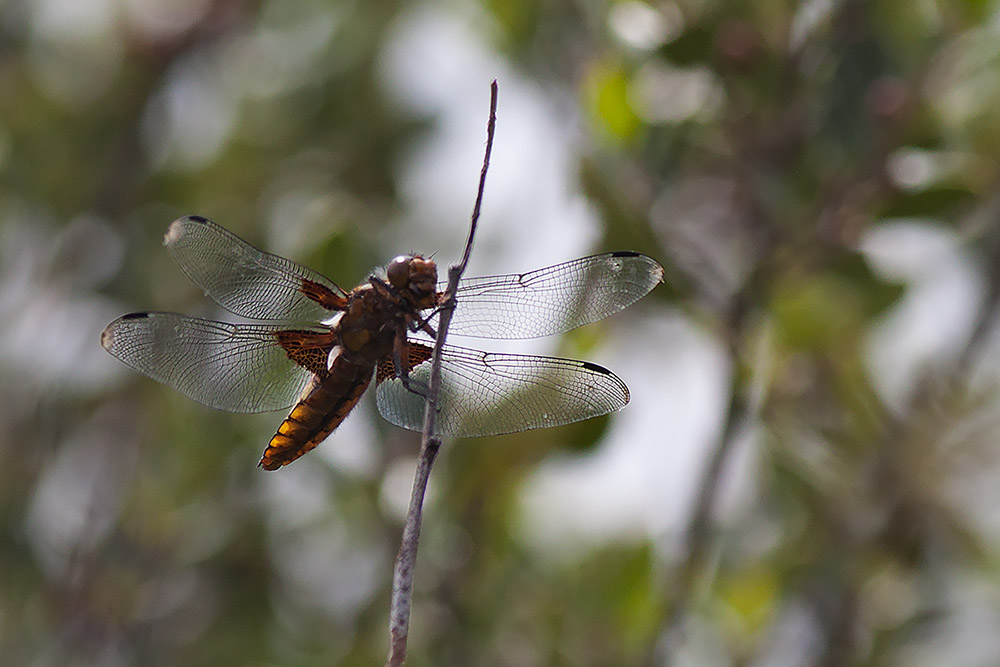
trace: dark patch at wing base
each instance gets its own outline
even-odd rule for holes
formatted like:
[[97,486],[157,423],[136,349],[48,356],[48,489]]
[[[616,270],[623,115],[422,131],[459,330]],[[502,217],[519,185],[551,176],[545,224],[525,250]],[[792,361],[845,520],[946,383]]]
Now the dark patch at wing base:
[[282,330],[275,333],[279,343],[292,361],[313,373],[320,375],[326,375],[329,353],[335,343],[334,333],[322,333],[306,330]]
[[[433,347],[412,341],[408,341],[407,375],[411,375],[415,368],[430,360],[433,354]],[[376,386],[387,380],[392,379],[397,377],[394,361],[389,359],[379,363],[376,374]]]
[[347,298],[341,294],[336,293],[323,284],[304,278],[300,290],[305,296],[331,311],[342,311],[347,309]]

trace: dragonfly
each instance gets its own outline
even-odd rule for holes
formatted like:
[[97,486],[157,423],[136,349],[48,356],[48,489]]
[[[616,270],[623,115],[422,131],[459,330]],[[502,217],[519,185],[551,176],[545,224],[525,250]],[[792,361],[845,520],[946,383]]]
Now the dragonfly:
[[[266,446],[258,466],[276,471],[316,447],[341,424],[373,382],[379,413],[393,425],[421,431],[439,310],[446,296],[434,260],[418,255],[400,255],[351,291],[345,291],[323,275],[283,257],[265,252],[203,216],[189,215],[172,222],[163,243],[187,276],[221,307],[249,323],[228,323],[167,312],[134,312],[112,321],[101,334],[101,345],[124,364],[206,406],[239,414],[291,409]],[[436,433],[456,437],[498,435],[566,424],[618,411],[630,401],[627,386],[615,373],[595,363],[557,357],[490,352],[447,344],[443,345]],[[528,339],[556,334],[607,317],[639,300],[663,280],[663,268],[648,256],[628,251],[598,254],[523,273],[467,278],[459,282],[449,335],[499,339]]]

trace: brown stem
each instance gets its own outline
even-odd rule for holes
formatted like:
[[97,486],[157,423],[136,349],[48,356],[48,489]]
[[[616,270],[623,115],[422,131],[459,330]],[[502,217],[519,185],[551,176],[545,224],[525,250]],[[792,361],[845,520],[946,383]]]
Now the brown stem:
[[480,213],[495,130],[498,87],[495,79],[491,85],[491,96],[486,148],[466,245],[461,264],[449,266],[449,281],[440,310],[440,316],[432,360],[430,379],[426,398],[424,423],[420,453],[399,552],[395,561],[389,624],[391,641],[387,667],[398,667],[405,662],[413,586],[413,577],[421,527],[423,499],[432,466],[442,442],[433,434],[441,383],[441,355],[456,303],[455,295],[459,281],[469,262]]

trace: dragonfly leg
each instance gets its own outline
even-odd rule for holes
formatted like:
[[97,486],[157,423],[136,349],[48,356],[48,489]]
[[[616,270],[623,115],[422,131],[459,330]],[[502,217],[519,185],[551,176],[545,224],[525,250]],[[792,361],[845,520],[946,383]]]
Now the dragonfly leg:
[[[409,361],[410,357],[409,350],[409,344],[405,332],[396,336],[393,347],[393,364],[396,376],[407,390],[424,398],[426,398],[429,387],[426,383],[416,380],[409,375]],[[406,364],[403,360],[404,358],[408,360]]]
[[422,398],[427,398],[429,387],[426,383],[419,381],[407,376],[408,377],[400,377],[400,380],[406,390]]
[[436,338],[436,333],[432,327],[428,324],[430,318],[440,310],[436,308],[432,313],[425,318],[421,317],[418,310],[414,309],[409,302],[402,298],[398,292],[393,286],[376,276],[369,276],[369,282],[375,287],[394,297],[412,319],[414,320],[408,323],[408,327],[414,332],[420,330],[425,332],[433,338]]
[[429,335],[434,339],[436,339],[436,331],[429,325],[429,321],[440,309],[436,309],[425,318],[420,318],[416,321],[410,322],[408,326],[412,331],[423,331]]

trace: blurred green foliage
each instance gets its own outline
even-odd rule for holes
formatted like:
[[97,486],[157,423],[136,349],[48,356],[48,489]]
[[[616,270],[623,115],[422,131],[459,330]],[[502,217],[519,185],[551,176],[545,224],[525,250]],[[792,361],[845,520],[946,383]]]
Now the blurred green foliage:
[[[279,415],[236,416],[211,412],[120,368],[97,345],[103,324],[128,309],[160,309],[212,316],[217,312],[171,263],[158,240],[171,220],[187,212],[207,215],[259,246],[293,257],[350,287],[416,237],[428,253],[440,247],[432,228],[461,239],[465,219],[435,221],[414,191],[412,156],[462,122],[453,110],[473,104],[484,128],[489,80],[501,73],[498,145],[518,143],[517,100],[529,95],[573,136],[535,149],[567,156],[570,183],[598,219],[596,230],[574,232],[597,249],[634,249],[658,257],[667,269],[666,283],[627,322],[681,320],[692,325],[729,371],[707,437],[682,443],[661,395],[621,415],[539,432],[448,444],[433,476],[416,583],[409,665],[857,664],[976,665],[1000,663],[996,305],[1000,292],[1000,46],[997,3],[984,1],[610,2],[369,3],[311,0],[64,3],[13,1],[0,6],[0,445],[0,652],[6,664],[367,665],[384,661],[392,565],[417,441],[361,409],[332,441],[284,471],[264,474],[253,466]],[[650,494],[646,516],[682,518],[607,528],[599,510],[635,495],[624,483],[580,511],[589,536],[536,535],[526,495],[552,461],[582,465],[602,451],[627,415],[637,415],[626,439],[658,448],[697,447],[687,486],[661,507]],[[566,336],[560,351],[581,358],[631,332],[611,322]],[[650,368],[651,348],[672,343],[649,335],[625,351],[638,367],[669,378],[676,368]],[[639,463],[659,491],[676,484],[670,465],[651,460]],[[532,162],[516,166],[526,186],[546,175]],[[488,186],[486,207],[504,208]]]

